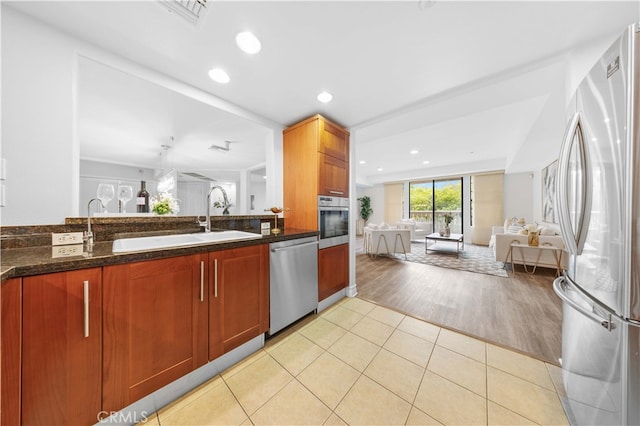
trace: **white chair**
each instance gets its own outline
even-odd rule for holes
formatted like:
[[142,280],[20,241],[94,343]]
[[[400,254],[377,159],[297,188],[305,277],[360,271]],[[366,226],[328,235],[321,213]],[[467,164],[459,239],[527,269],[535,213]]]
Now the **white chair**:
[[390,228],[382,229],[377,229],[369,227],[364,227],[364,248],[365,252],[374,258],[378,255],[382,254],[403,253],[407,259],[406,252],[411,249],[410,234],[411,230],[405,229]]

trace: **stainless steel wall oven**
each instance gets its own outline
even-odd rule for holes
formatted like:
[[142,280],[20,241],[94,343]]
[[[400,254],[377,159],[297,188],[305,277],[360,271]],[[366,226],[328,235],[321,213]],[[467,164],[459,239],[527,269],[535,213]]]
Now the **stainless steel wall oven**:
[[320,234],[319,249],[347,243],[349,242],[348,228],[349,226],[349,198],[326,196],[318,196],[318,227]]

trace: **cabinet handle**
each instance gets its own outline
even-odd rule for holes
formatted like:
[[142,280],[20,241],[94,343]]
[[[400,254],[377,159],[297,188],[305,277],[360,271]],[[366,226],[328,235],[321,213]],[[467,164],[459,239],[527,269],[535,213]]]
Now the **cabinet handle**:
[[218,259],[215,259],[214,262],[214,297],[217,298],[218,294]]
[[89,337],[89,308],[90,310],[89,302],[90,298],[89,297],[89,281],[85,280],[83,283],[83,290],[84,312],[84,336],[85,338]]
[[200,266],[200,302],[203,302],[204,300],[204,261],[201,261]]
[[330,190],[329,193],[339,195],[344,195],[344,192],[342,191],[336,191]]

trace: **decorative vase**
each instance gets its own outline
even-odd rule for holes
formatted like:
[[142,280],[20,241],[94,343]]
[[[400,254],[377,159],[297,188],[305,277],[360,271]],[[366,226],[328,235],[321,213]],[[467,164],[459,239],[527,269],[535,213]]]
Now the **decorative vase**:
[[449,227],[447,224],[444,229],[444,235],[442,236],[449,237],[450,237],[451,232]]
[[528,245],[531,246],[537,247],[539,244],[539,232],[537,231],[530,231],[528,234]]

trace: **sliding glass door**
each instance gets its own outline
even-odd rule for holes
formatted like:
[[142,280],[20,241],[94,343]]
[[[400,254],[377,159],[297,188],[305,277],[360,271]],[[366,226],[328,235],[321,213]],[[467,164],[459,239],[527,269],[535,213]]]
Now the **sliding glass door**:
[[417,221],[425,223],[427,228],[432,232],[436,232],[445,227],[445,215],[451,215],[453,219],[449,226],[452,233],[457,233],[461,234],[463,229],[462,200],[462,178],[437,180],[410,183],[410,189],[409,194],[410,200],[410,217]]

